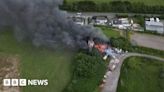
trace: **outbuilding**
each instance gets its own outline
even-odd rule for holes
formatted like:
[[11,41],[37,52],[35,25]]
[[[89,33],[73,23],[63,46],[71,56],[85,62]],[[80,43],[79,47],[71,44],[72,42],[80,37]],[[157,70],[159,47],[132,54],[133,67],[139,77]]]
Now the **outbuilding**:
[[164,22],[162,22],[158,19],[160,18],[149,18],[151,19],[146,19],[145,22],[145,26],[146,30],[151,31],[152,31],[162,34],[164,33]]

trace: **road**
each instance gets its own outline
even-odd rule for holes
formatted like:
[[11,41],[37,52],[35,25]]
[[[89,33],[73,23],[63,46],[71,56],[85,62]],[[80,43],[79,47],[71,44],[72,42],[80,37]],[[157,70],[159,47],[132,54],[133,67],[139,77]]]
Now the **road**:
[[125,54],[119,57],[120,62],[115,70],[110,73],[108,78],[107,79],[106,83],[102,91],[103,92],[116,92],[117,91],[117,87],[120,74],[121,67],[123,63],[123,61],[127,58],[132,56],[136,56],[145,57],[158,60],[162,62],[164,62],[164,58],[162,58],[154,56],[144,54],[134,53],[129,53]]
[[[112,18],[117,14],[123,14],[131,16],[136,15],[143,15],[144,17],[144,15],[152,17],[150,16],[161,16],[158,14],[144,14],[130,13],[109,13],[101,12],[103,13],[93,12],[82,12],[82,15],[88,17],[97,16],[101,16],[102,15],[107,16]],[[77,12],[68,12],[68,16],[73,16],[77,14]]]
[[131,42],[136,44],[136,45],[152,48],[162,50],[164,51],[164,37],[163,36],[159,36],[147,34],[135,33],[131,35]]

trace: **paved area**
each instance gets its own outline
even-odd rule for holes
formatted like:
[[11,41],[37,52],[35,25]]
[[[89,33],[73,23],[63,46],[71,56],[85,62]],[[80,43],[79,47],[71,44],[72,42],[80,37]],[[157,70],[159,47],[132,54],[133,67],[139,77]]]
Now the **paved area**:
[[124,60],[129,57],[134,56],[138,56],[150,58],[160,60],[158,61],[164,62],[164,58],[161,58],[154,56],[144,54],[132,53],[126,53],[128,54],[124,54],[119,57],[120,62],[115,70],[109,73],[109,77],[107,78],[106,83],[102,91],[103,92],[116,92],[117,91],[117,87],[120,74],[121,67],[123,63]]
[[[131,16],[138,15],[142,15],[145,16],[143,15],[149,16],[153,16],[151,15],[156,16],[160,16],[157,14],[144,14],[130,13],[112,13],[100,12],[102,13],[98,12],[82,12],[82,15],[90,17],[93,16],[102,16],[103,15],[104,16],[113,17],[117,14],[123,14]],[[68,12],[68,15],[71,16],[75,15],[78,13],[76,12]]]
[[151,48],[162,50],[164,50],[164,37],[160,36],[145,34],[137,33],[133,33],[135,34],[131,35],[131,39],[133,42],[134,43],[138,44],[137,45]]

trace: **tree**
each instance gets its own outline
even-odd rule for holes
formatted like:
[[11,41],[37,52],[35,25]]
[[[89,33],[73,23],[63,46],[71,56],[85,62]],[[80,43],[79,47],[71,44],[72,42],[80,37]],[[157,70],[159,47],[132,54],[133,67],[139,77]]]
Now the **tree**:
[[131,44],[128,40],[128,39],[121,37],[117,38],[112,38],[110,39],[111,43],[112,46],[115,47],[120,48],[124,50],[129,50],[131,48]]
[[79,53],[75,59],[75,68],[74,75],[77,77],[89,78],[97,75],[98,67],[104,67],[105,65],[105,64],[97,51],[98,50],[93,49],[93,51],[87,54],[85,53]]
[[69,84],[64,91],[65,92],[93,92],[98,86],[104,75],[107,68],[107,66],[103,60],[102,59],[102,58],[96,49],[93,49],[92,52],[80,51],[77,55],[73,63],[75,67],[74,68],[74,72],[72,80]]

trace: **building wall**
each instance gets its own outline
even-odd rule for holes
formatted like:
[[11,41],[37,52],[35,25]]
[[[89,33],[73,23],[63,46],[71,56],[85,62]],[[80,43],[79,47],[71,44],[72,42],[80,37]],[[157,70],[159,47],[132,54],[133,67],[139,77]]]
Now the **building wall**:
[[156,22],[146,21],[145,24],[146,30],[153,31],[155,31],[159,33],[164,33],[164,24],[161,22]]

